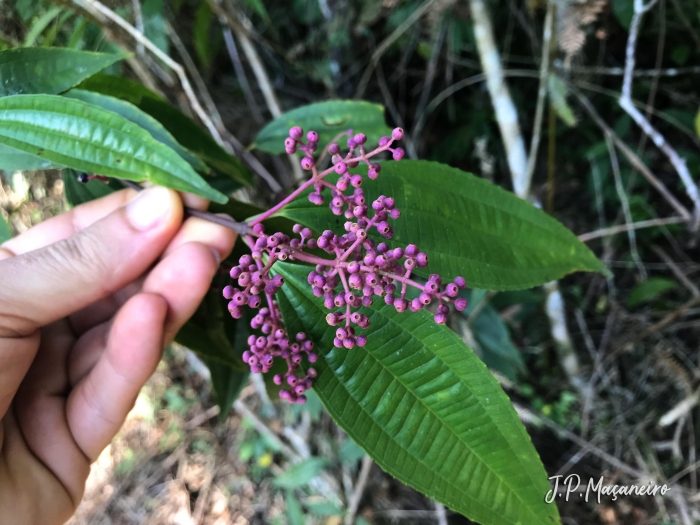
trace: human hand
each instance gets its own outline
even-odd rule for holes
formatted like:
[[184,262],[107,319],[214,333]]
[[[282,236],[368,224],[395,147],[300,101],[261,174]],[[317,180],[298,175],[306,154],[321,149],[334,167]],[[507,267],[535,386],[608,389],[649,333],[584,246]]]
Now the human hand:
[[[82,497],[90,466],[117,433],[144,383],[155,370],[163,350],[200,304],[222,259],[231,252],[236,236],[232,231],[197,218],[183,219],[183,206],[179,194],[161,187],[136,193],[128,189],[85,204],[41,224],[0,246],[0,516],[9,518],[13,525],[64,523],[73,514]],[[197,198],[187,204],[202,208],[207,205]]]

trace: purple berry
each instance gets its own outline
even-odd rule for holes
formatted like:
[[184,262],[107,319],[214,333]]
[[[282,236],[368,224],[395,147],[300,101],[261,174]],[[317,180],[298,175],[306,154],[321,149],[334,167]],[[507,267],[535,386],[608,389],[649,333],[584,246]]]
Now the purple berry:
[[401,140],[403,137],[404,132],[402,128],[393,128],[392,134],[392,138],[395,140]]
[[460,276],[458,276],[454,278],[454,283],[461,289],[466,287],[466,282],[464,278]]
[[306,136],[308,142],[313,143],[317,143],[319,140],[319,136],[317,132],[313,131],[309,131]]
[[455,307],[458,311],[462,311],[466,309],[467,305],[467,300],[464,298],[460,297],[454,300]]
[[293,126],[289,131],[289,136],[294,139],[299,140],[302,138],[303,133],[303,129],[299,126]]
[[392,156],[395,161],[399,161],[403,158],[405,153],[403,149],[401,148],[397,148],[393,150]]
[[303,170],[310,170],[312,167],[314,163],[313,159],[309,157],[303,157],[300,163]]

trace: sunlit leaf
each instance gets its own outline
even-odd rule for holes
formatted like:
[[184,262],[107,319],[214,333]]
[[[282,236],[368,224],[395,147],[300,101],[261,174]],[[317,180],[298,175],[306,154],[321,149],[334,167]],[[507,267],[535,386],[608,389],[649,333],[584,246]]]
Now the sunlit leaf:
[[332,140],[340,133],[349,129],[366,134],[369,144],[376,144],[380,137],[390,135],[392,130],[385,125],[383,106],[365,101],[339,100],[331,100],[300,107],[285,113],[267,125],[258,133],[253,146],[269,153],[284,153],[284,140],[288,136],[290,128],[294,126],[302,126],[305,132],[312,129],[318,132],[320,137],[319,144],[324,144]]
[[0,143],[55,163],[81,171],[139,182],[147,180],[159,185],[193,193],[218,202],[226,202],[227,197],[209,186],[187,163],[172,150],[154,139],[148,132],[117,114],[83,102],[53,95],[15,95],[0,99]]
[[0,97],[19,94],[36,94],[40,93],[57,94],[69,89],[95,73],[124,58],[126,55],[119,55],[89,52],[62,48],[19,48],[0,52]]
[[316,344],[320,359],[313,365],[318,373],[314,389],[337,424],[387,472],[407,484],[477,522],[504,525],[538,525],[559,523],[556,505],[546,505],[543,495],[550,489],[547,475],[531,442],[510,401],[481,360],[449,328],[434,323],[426,311],[398,314],[393,307],[376,305],[362,310],[370,319],[367,345],[350,350],[334,348],[332,341],[336,330],[326,323],[323,299],[314,296],[305,279],[310,267],[278,262],[275,267],[286,279],[279,302],[289,333],[304,331]]

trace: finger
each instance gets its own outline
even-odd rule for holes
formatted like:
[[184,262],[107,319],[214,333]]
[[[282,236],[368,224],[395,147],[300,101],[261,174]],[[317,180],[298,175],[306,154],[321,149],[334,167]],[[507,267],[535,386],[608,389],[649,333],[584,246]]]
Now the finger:
[[[200,218],[190,217],[185,220],[183,224],[166,249],[162,257],[167,257],[180,247],[191,242],[197,242],[207,246],[218,254],[219,261],[225,259],[232,250],[236,240],[236,233],[229,229]],[[83,334],[92,328],[110,319],[123,304],[132,296],[139,292],[142,288],[144,278],[135,281],[125,288],[97,303],[93,304],[71,316],[71,323],[77,335]]]
[[[218,269],[218,260],[211,248],[198,243],[189,243],[177,247],[156,266],[145,280],[142,290],[164,297],[168,304],[168,315],[165,323],[164,334],[165,344],[169,344],[182,326],[195,312],[209,288],[212,279]],[[69,359],[68,374],[71,386],[77,384],[98,362],[105,347],[111,324],[107,321],[95,326],[83,334],[75,344]]]
[[205,245],[216,251],[220,260],[224,260],[231,252],[235,243],[237,235],[234,231],[201,218],[195,217],[189,217],[185,221],[180,229],[164,252],[164,257],[166,257],[183,245],[192,242],[197,242]]
[[190,208],[198,209],[203,211],[207,209],[210,201],[200,196],[185,192],[181,192],[180,194],[184,205]]
[[79,448],[93,462],[101,451],[108,445],[121,426],[132,407],[140,390],[156,368],[163,350],[163,328],[169,307],[164,298],[154,294],[141,293],[131,298],[118,313],[111,328],[103,354],[89,373],[78,383],[69,396],[66,407],[66,414],[68,425]]
[[0,274],[4,276],[0,286],[0,336],[20,337],[106,297],[119,290],[143,274],[163,251],[180,226],[182,218],[182,204],[176,193],[164,188],[154,187],[139,194],[126,206],[117,210],[71,237],[37,250],[0,261]]
[[8,257],[25,253],[47,246],[61,240],[67,239],[105,217],[114,211],[126,205],[136,194],[134,190],[126,189],[108,195],[102,198],[85,203],[57,216],[40,223],[24,233],[9,240],[0,246],[0,260]]
[[209,289],[212,280],[218,269],[219,262],[215,251],[200,243],[189,243],[179,247],[161,261],[147,277],[143,287],[143,291],[160,295],[168,302],[168,315],[166,323],[164,339],[168,345],[182,326],[194,313]]

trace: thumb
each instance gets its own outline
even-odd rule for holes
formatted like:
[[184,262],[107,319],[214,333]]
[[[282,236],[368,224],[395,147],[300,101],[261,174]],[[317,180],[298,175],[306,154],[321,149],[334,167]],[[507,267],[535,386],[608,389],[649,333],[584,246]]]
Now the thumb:
[[21,337],[29,335],[39,328],[77,311],[110,295],[133,281],[145,272],[164,250],[182,223],[182,204],[176,192],[160,187],[155,187],[138,193],[128,204],[70,237],[33,251],[0,261],[0,337]]

